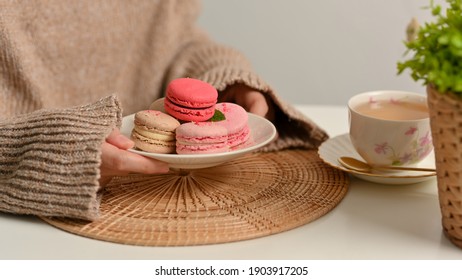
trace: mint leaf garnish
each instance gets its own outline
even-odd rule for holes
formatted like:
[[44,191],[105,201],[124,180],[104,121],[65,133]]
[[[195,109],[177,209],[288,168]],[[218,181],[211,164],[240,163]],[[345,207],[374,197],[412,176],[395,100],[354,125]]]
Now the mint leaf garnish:
[[216,109],[215,108],[214,115],[207,121],[214,122],[226,120],[226,118],[224,114],[220,111]]

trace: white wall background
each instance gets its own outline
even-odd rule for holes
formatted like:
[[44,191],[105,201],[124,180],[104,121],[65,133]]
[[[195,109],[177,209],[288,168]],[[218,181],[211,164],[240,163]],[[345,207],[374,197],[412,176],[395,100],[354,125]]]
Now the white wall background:
[[[396,62],[403,59],[405,30],[412,17],[417,17],[421,23],[432,19],[429,9],[421,9],[429,4],[429,0],[202,0],[203,11],[198,23],[216,40],[239,49],[249,58],[257,72],[272,85],[283,98],[292,103],[325,104],[346,104],[348,98],[357,93],[371,90],[388,89],[406,90],[424,93],[425,89],[420,82],[414,82],[407,73],[397,76]],[[444,0],[436,0],[437,4]]]

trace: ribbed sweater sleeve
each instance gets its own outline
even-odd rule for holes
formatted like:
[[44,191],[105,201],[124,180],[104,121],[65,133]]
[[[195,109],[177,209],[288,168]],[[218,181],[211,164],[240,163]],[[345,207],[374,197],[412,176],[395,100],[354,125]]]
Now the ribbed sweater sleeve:
[[229,86],[237,83],[244,84],[254,89],[262,92],[268,95],[275,105],[275,124],[278,130],[279,135],[278,139],[265,148],[266,151],[273,151],[288,148],[317,148],[322,142],[328,138],[326,132],[292,106],[284,101],[261,77],[254,72],[248,60],[240,51],[214,42],[210,40],[204,35],[198,32],[195,40],[185,46],[177,57],[170,71],[169,80],[179,77],[188,77],[200,79],[211,84],[220,91],[224,90]]
[[29,114],[20,115],[4,120],[0,120],[0,210],[13,213],[42,215],[47,216],[63,216],[89,220],[95,220],[99,214],[98,180],[100,176],[99,170],[102,143],[113,128],[120,125],[121,119],[121,109],[118,101],[113,95],[92,104],[65,109],[39,110]]

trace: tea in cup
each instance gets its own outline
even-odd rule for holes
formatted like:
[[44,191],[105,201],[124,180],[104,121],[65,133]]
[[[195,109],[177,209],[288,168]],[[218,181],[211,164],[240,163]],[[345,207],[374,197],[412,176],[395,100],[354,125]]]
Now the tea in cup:
[[349,133],[352,145],[365,161],[372,165],[379,166],[412,166],[423,160],[433,149],[428,109],[426,96],[416,93],[401,91],[393,91],[386,90],[380,91],[367,92],[353,96],[348,102],[350,128]]

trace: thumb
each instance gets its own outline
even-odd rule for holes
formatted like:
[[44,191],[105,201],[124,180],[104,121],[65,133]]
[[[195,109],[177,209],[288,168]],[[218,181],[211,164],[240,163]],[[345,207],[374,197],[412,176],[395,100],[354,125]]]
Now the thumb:
[[115,128],[109,135],[106,139],[106,143],[107,142],[121,149],[125,150],[133,147],[134,146],[134,142],[133,141],[122,134],[121,134],[119,129]]

